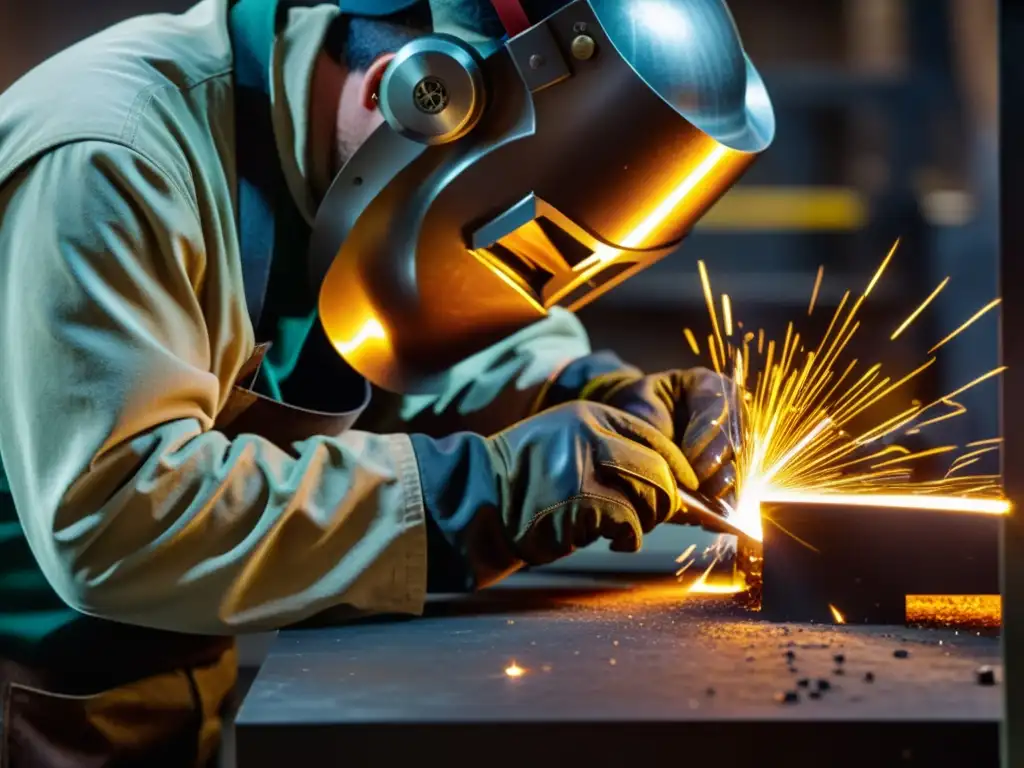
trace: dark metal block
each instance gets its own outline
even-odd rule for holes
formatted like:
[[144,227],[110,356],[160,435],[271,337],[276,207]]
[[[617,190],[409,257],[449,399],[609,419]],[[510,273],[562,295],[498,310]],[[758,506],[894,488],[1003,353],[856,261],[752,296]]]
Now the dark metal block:
[[993,595],[999,593],[999,539],[1003,518],[994,515],[922,510],[802,504],[785,504],[764,508],[763,567],[761,605],[764,618],[774,621],[835,622],[830,606],[834,606],[848,623],[903,624],[906,617],[907,595]]

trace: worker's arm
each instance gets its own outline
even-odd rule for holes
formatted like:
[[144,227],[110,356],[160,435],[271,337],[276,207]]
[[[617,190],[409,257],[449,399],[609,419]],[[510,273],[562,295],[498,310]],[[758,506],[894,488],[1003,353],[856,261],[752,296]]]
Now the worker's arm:
[[591,354],[589,339],[581,322],[570,312],[556,308],[541,320],[453,367],[443,391],[435,395],[401,397],[385,393],[376,394],[372,410],[359,425],[379,431],[414,431],[437,435],[466,430],[484,434],[495,433],[551,405],[574,399],[562,392],[578,390],[589,378],[627,367],[614,355],[607,352]]
[[44,156],[0,190],[0,444],[16,507],[33,553],[56,592],[73,608],[94,616],[168,630],[220,634],[279,627],[339,605],[366,612],[420,612],[427,580],[424,512],[416,459],[408,437],[360,433],[314,437],[293,446],[277,446],[254,434],[230,440],[212,427],[251,344],[251,330],[225,293],[237,284],[237,264],[214,263],[204,250],[204,229],[233,225],[229,211],[218,221],[200,219],[190,191],[136,151],[116,145],[86,142],[66,146]]

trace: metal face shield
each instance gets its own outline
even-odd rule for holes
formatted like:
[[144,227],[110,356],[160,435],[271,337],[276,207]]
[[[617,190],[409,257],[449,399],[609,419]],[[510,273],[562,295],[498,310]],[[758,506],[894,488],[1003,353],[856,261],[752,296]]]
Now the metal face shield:
[[762,80],[744,52],[729,11],[721,0],[576,0],[503,44],[483,51],[453,36],[431,35],[409,44],[398,53],[381,84],[380,103],[387,122],[366,141],[336,178],[317,216],[310,257],[323,325],[339,353],[374,384],[396,392],[429,393],[442,386],[449,367],[535,321],[556,305],[574,310],[676,249],[691,228],[772,141],[775,119]]

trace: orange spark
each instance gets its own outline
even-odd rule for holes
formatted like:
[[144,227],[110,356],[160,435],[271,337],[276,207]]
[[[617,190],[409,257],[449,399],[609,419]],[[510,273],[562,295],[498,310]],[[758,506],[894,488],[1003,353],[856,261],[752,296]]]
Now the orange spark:
[[700,353],[699,347],[696,339],[693,333],[689,328],[684,328],[684,335],[691,349],[695,355],[699,355]]
[[818,296],[823,276],[823,266],[819,266],[815,282],[813,288],[807,312],[808,316],[812,315]]
[[946,277],[938,286],[906,319],[891,335],[890,340],[895,340],[921,313],[937,296],[949,282],[950,278]]
[[872,278],[861,297],[866,299],[877,283],[896,251],[900,243],[900,239],[897,238],[887,255]]
[[1001,299],[995,299],[980,310],[956,329],[929,350],[927,354],[931,354],[965,330],[989,311],[1001,303]]
[[792,503],[816,505],[829,505],[884,508],[886,507],[913,510],[930,511],[941,511],[1004,515],[1010,512],[1011,506],[1008,500],[999,498],[985,498],[912,494],[858,493],[851,494],[835,493],[816,493],[799,491],[771,490],[762,497],[763,501],[775,503]]

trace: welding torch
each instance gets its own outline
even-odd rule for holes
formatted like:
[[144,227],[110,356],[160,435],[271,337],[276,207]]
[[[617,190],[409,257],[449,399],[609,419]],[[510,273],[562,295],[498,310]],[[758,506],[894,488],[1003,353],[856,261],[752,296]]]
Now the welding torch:
[[[733,522],[735,511],[729,503],[702,493],[690,491],[681,487],[677,489],[682,511],[667,522],[685,525],[697,525],[713,533],[731,534],[741,538],[749,535]],[[742,431],[742,406],[738,408],[727,408],[725,430],[734,456],[739,453]]]
[[721,500],[711,498],[702,494],[678,488],[678,493],[682,508],[682,512],[668,519],[668,523],[684,525],[696,525],[713,533],[731,534],[742,538],[749,535],[731,521],[734,511],[729,504]]

